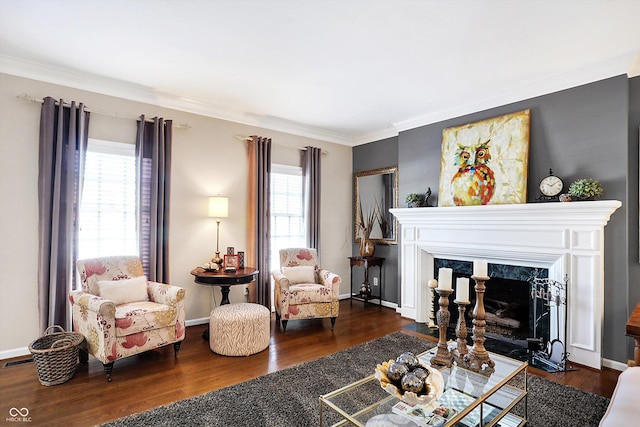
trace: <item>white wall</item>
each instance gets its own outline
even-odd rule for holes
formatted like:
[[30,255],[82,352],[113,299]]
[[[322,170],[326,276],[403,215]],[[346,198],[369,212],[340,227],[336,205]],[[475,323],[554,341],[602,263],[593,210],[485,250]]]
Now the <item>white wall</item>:
[[[346,259],[351,253],[351,148],[331,143],[258,128],[32,80],[0,74],[0,276],[0,359],[25,353],[30,342],[42,334],[38,329],[37,292],[38,202],[37,198],[38,144],[40,105],[19,100],[17,96],[23,94],[38,99],[48,96],[84,102],[93,113],[90,120],[90,138],[134,143],[136,129],[135,118],[141,114],[175,120],[174,124],[187,123],[192,127],[188,130],[174,129],[172,171],[170,249],[171,283],[187,288],[186,321],[196,322],[207,317],[212,305],[211,287],[195,284],[190,272],[194,267],[210,259],[215,249],[215,221],[207,216],[207,196],[219,194],[229,197],[229,218],[223,219],[220,229],[220,247],[234,246],[238,250],[246,250],[247,165],[245,143],[236,139],[237,135],[260,135],[273,138],[272,161],[276,163],[300,165],[299,147],[314,145],[330,153],[322,157],[322,265],[347,279],[349,272]],[[231,288],[231,302],[244,301],[241,287]],[[341,295],[349,292],[348,280],[343,280]],[[221,298],[219,287],[213,287],[217,303]],[[98,112],[108,113],[122,118],[111,117]]]

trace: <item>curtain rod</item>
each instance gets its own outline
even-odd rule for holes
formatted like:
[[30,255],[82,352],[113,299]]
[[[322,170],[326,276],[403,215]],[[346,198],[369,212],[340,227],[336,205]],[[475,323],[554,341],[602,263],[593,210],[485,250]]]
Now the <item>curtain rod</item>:
[[[305,151],[308,149],[305,147],[301,147],[285,144],[274,142],[274,144],[284,147],[295,149],[299,149],[300,150]],[[251,141],[252,137],[240,135],[236,135],[237,138],[242,141],[246,142]],[[326,155],[330,153],[322,148],[321,153],[321,154]]]
[[[26,94],[22,94],[15,96],[19,99],[24,102],[33,103],[37,103],[41,104],[45,101],[30,96]],[[86,111],[96,114],[111,117],[122,119],[130,119],[116,114],[97,111],[87,108]],[[184,130],[188,130],[192,127],[187,123],[183,123],[181,124],[172,124],[172,128]],[[144,119],[148,122],[153,122],[153,119]],[[64,106],[70,106],[71,104],[64,102]],[[131,120],[138,120],[139,116],[135,118],[131,118]],[[56,105],[59,105],[59,100],[56,100]]]

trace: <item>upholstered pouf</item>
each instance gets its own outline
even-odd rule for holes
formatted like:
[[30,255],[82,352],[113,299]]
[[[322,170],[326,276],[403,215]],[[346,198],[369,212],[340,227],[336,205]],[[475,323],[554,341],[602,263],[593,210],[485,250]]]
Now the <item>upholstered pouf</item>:
[[262,305],[249,303],[239,303],[222,305],[212,310],[210,317],[210,349],[217,354],[228,356],[247,356],[260,352],[268,347],[270,339],[270,311]]

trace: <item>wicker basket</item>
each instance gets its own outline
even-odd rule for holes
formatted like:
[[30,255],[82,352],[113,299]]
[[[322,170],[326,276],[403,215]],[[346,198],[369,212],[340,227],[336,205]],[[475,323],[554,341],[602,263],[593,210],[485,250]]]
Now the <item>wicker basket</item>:
[[[57,385],[67,381],[72,378],[76,371],[78,360],[79,345],[83,342],[84,338],[82,334],[74,332],[67,332],[59,325],[48,327],[45,331],[43,336],[35,340],[29,345],[29,349],[33,356],[38,373],[40,384],[47,386]],[[62,332],[49,332],[57,328]]]

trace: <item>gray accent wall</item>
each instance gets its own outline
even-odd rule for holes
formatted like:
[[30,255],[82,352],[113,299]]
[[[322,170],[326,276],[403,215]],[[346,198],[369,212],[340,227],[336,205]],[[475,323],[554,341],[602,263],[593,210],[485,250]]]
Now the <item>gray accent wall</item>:
[[[603,358],[625,363],[632,355],[632,341],[624,335],[626,321],[631,310],[640,300],[640,268],[638,264],[638,127],[640,123],[640,78],[628,79],[626,75],[616,77],[510,104],[401,132],[396,140],[392,138],[354,148],[354,170],[373,168],[390,149],[383,144],[396,145],[399,170],[399,197],[402,204],[406,195],[413,192],[424,192],[430,186],[435,196],[430,201],[436,206],[439,181],[442,130],[448,127],[460,125],[526,109],[531,109],[531,129],[528,171],[527,201],[533,203],[539,194],[538,183],[549,173],[549,168],[564,181],[565,192],[571,182],[581,178],[593,178],[600,181],[604,189],[603,199],[621,200],[623,206],[615,212],[605,229],[605,304]],[[385,296],[397,298],[398,291],[387,290]],[[389,299],[396,302],[400,299]]]
[[[398,151],[397,138],[395,137],[353,147],[353,166],[354,178],[356,172],[360,172],[370,170],[388,167],[398,166]],[[398,302],[399,279],[398,274],[398,245],[376,245],[374,256],[385,258],[382,271],[383,275],[382,280],[384,284],[383,301]],[[353,267],[353,286],[356,293],[364,278],[363,269],[359,267]],[[373,286],[372,276],[379,277],[378,268],[371,266],[369,280]],[[359,244],[353,240],[352,255],[359,256]],[[379,289],[371,289],[374,295],[378,295]],[[352,207],[352,222],[354,217],[355,203]],[[355,189],[355,182],[352,182],[352,193]],[[355,201],[355,193],[351,199]]]

